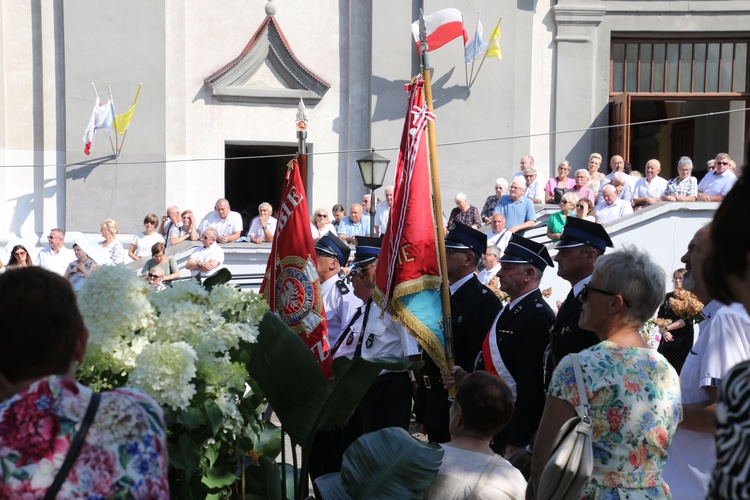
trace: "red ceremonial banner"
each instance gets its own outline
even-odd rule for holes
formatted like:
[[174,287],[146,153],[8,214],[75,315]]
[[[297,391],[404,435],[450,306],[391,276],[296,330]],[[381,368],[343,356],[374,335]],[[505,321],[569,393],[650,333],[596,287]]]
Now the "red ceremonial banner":
[[331,376],[331,361],[327,324],[320,287],[320,281],[316,269],[316,255],[310,227],[310,221],[304,185],[301,178],[298,162],[294,158],[287,176],[287,183],[283,191],[279,208],[279,216],[264,279],[260,290],[268,302],[271,310],[277,313],[286,324],[299,335],[315,356],[326,378]]

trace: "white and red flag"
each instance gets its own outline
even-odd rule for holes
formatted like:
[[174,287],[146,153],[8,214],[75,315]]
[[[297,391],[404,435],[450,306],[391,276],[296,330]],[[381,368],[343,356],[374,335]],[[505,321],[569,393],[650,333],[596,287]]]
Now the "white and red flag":
[[260,290],[268,302],[271,310],[279,315],[284,322],[301,338],[310,349],[318,362],[324,375],[328,378],[331,374],[331,359],[327,324],[320,287],[320,281],[316,268],[316,255],[311,233],[308,206],[304,187],[299,170],[298,162],[294,158],[289,171],[279,207],[279,216],[266,269],[266,273]]
[[[463,42],[465,46],[469,38],[463,26],[463,15],[458,9],[452,8],[446,8],[424,16],[424,20],[426,28],[427,52],[432,51],[437,49],[456,38],[463,37]],[[412,25],[412,32],[418,48],[421,54],[419,34],[419,21],[415,21]]]
[[97,96],[90,120],[83,136],[83,141],[85,144],[84,153],[89,156],[97,130],[108,129],[112,127],[114,116],[114,108],[111,98],[106,104],[102,104],[97,94]]

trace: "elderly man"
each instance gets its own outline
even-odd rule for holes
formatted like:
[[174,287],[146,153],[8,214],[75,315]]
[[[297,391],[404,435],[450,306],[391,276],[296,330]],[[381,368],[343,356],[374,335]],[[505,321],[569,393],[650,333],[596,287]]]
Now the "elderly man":
[[68,265],[77,258],[72,250],[65,248],[64,243],[65,233],[62,229],[54,228],[47,237],[50,246],[41,250],[37,256],[35,264],[62,276],[66,273]]
[[707,173],[698,185],[698,201],[722,201],[737,180],[736,176],[729,168],[732,160],[727,153],[719,153],[716,157],[714,165],[715,169]]
[[534,158],[530,155],[525,155],[520,159],[519,166],[519,170],[514,175],[512,181],[519,180],[524,180],[523,176],[526,169],[529,168],[534,168]]
[[363,209],[363,215],[366,216],[371,216],[371,195],[366,193],[363,197],[362,205]]
[[594,204],[596,200],[596,193],[587,186],[590,176],[590,175],[587,169],[577,169],[574,177],[575,183],[574,187],[565,191],[574,194],[580,199],[583,198],[587,198]]
[[618,198],[617,188],[610,183],[602,188],[602,195],[603,201],[595,206],[595,215],[598,223],[602,224],[616,220],[624,216],[632,213],[633,209],[630,204]]
[[317,262],[316,268],[320,278],[321,290],[328,326],[329,345],[333,346],[337,343],[342,330],[349,322],[358,307],[362,305],[362,301],[354,296],[344,280],[338,277],[342,267],[347,265],[351,252],[350,247],[342,240],[332,233],[327,233],[315,242]]
[[338,236],[350,244],[355,244],[357,236],[369,236],[370,217],[363,215],[363,208],[361,204],[355,203],[350,206],[350,215],[342,218],[337,228]]
[[269,243],[273,241],[273,239],[277,222],[277,219],[272,216],[272,207],[270,203],[265,202],[258,205],[259,215],[253,219],[247,234],[250,241],[257,244],[266,242]]
[[385,234],[388,224],[391,207],[392,207],[394,191],[394,186],[391,185],[386,187],[384,191],[385,195],[385,200],[378,204],[376,208],[374,227],[375,234],[381,236]]
[[662,197],[662,201],[696,201],[698,192],[698,188],[697,179],[691,175],[693,167],[693,161],[688,157],[683,155],[678,162],[677,168],[678,172],[678,176],[668,181],[667,186]]
[[166,208],[166,215],[161,217],[161,221],[157,232],[164,237],[167,247],[172,246],[170,239],[173,237],[178,238],[180,235],[180,230],[182,223],[179,208],[173,205]]
[[645,166],[645,177],[638,180],[635,185],[633,192],[632,204],[633,208],[638,209],[660,202],[667,185],[667,180],[659,176],[661,169],[661,165],[659,161],[655,159],[650,159]]
[[164,274],[164,269],[157,266],[150,269],[147,274],[147,279],[149,284],[154,292],[159,292],[165,289],[167,287],[163,284]]
[[493,277],[495,277],[500,268],[499,260],[502,254],[498,247],[494,245],[488,245],[482,256],[482,262],[485,268],[478,272],[477,276],[479,280],[483,285],[487,285]]
[[503,215],[511,233],[522,232],[534,226],[537,217],[534,208],[532,201],[524,196],[526,186],[524,181],[520,180],[513,180],[510,187],[510,193],[501,197],[498,202],[494,213]]
[[194,249],[186,264],[186,269],[190,270],[192,276],[197,276],[206,277],[216,272],[224,260],[224,253],[220,246],[216,244],[218,236],[218,232],[214,227],[210,226],[203,231],[201,238],[203,246]]
[[508,181],[503,178],[497,178],[495,185],[495,194],[488,196],[480,214],[483,222],[486,223],[490,222],[495,208],[500,197],[508,193],[509,188]]
[[[451,295],[450,299],[452,327],[454,339],[455,363],[461,366],[470,367],[481,350],[485,334],[502,306],[500,301],[491,290],[482,284],[475,274],[480,256],[487,250],[486,235],[461,223],[456,223],[454,228],[445,236],[447,272]],[[422,369],[414,409],[417,423],[422,425],[430,440],[436,442],[446,442],[450,440],[448,395],[442,386],[439,369],[428,356],[423,355],[425,364]]]
[[543,203],[545,199],[544,188],[544,183],[538,179],[536,169],[532,168],[526,168],[523,173],[523,175],[526,185],[524,196],[532,200],[533,203]]
[[226,243],[234,241],[240,237],[243,226],[242,216],[237,212],[231,211],[228,200],[221,198],[215,202],[215,211],[209,214],[207,218],[203,223],[200,229],[201,234],[209,227],[215,228],[218,234],[217,243]]
[[663,471],[664,479],[669,485],[674,499],[701,499],[706,498],[710,477],[716,461],[714,441],[714,431],[718,390],[724,376],[737,363],[750,359],[750,318],[740,303],[723,305],[709,294],[705,279],[704,264],[711,250],[710,229],[708,225],[698,230],[689,244],[686,254],[681,259],[687,269],[682,286],[693,293],[704,305],[703,314],[706,319],[700,323],[700,335],[687,358],[680,374],[680,381],[683,410],[683,419],[674,435],[669,451],[669,460]]
[[622,200],[628,204],[631,204],[632,198],[632,188],[629,179],[634,179],[622,171],[618,171],[613,173],[609,182],[602,185],[599,193],[597,197],[597,205],[603,201],[602,190],[606,185],[611,185],[615,187],[618,199]]
[[571,290],[560,307],[556,316],[554,325],[550,331],[549,342],[544,358],[545,374],[545,387],[549,382],[554,370],[561,359],[571,353],[575,353],[601,342],[594,332],[582,329],[578,325],[582,307],[579,297],[584,285],[590,281],[598,257],[604,254],[607,247],[614,247],[605,229],[599,224],[581,219],[570,217],[567,221],[557,246],[557,253],[554,259],[557,264],[557,274],[572,285]]
[[510,297],[510,302],[495,320],[485,338],[481,355],[477,361],[477,370],[481,367],[492,373],[496,373],[511,387],[515,400],[515,410],[509,425],[495,437],[493,448],[497,453],[510,453],[529,444],[541,418],[545,400],[544,392],[543,355],[548,342],[550,328],[555,320],[554,314],[544,299],[539,288],[544,269],[555,266],[544,245],[514,234],[501,260],[501,268],[498,274],[502,288]]
[[506,224],[505,217],[500,213],[496,213],[492,215],[490,223],[491,229],[485,233],[487,236],[487,244],[497,246],[500,250],[500,255],[503,254],[512,235],[512,232],[506,229]]

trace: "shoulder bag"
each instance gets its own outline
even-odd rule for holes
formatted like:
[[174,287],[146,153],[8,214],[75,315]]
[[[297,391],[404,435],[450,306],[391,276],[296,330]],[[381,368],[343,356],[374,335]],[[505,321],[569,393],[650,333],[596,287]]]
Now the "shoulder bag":
[[553,444],[551,456],[542,473],[537,496],[537,500],[570,500],[580,498],[583,488],[593,474],[593,456],[591,420],[588,414],[589,407],[580,364],[577,354],[571,354],[572,362],[581,404],[576,409],[577,416],[570,419],[564,424],[558,433]]

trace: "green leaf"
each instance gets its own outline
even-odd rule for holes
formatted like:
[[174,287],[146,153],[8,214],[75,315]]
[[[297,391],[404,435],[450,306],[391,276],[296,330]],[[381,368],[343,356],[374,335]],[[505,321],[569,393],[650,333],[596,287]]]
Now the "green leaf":
[[207,417],[211,425],[211,429],[214,436],[219,433],[222,427],[223,421],[223,415],[220,408],[216,404],[214,401],[209,399],[204,402],[203,407],[205,411]]
[[217,272],[210,276],[206,278],[203,282],[203,287],[209,292],[213,287],[221,285],[230,281],[232,277],[231,272],[225,268],[220,268]]
[[213,467],[216,461],[219,456],[221,446],[221,442],[214,442],[214,443],[206,446],[204,453],[204,457],[207,459],[209,468]]
[[396,356],[370,360],[341,358],[335,359],[332,366],[334,377],[326,382],[314,357],[304,342],[273,313],[267,313],[262,320],[257,344],[251,353],[251,362],[247,370],[262,389],[282,423],[285,431],[294,442],[304,447],[309,447],[318,429],[329,429],[349,416],[369,387],[383,369],[394,370],[407,370],[421,365]]
[[211,488],[220,488],[231,485],[237,480],[234,468],[224,467],[214,467],[209,469],[202,479],[202,483]]
[[277,499],[282,498],[281,477],[280,471],[278,465],[269,457],[262,456],[259,460],[259,464],[264,473],[267,497],[273,499]]
[[[295,468],[290,464],[285,464],[283,471],[280,463],[276,463],[266,457],[261,457],[258,465],[251,465],[246,470],[246,499],[281,499],[281,488],[282,472],[285,472],[286,494],[286,498],[293,498],[294,490],[294,478]],[[274,476],[276,481],[271,484],[266,481],[270,478],[273,481]],[[275,492],[276,496],[269,494],[269,491]],[[277,470],[273,473],[272,467]]]
[[423,499],[423,492],[434,480],[443,458],[443,449],[438,445],[426,444],[414,438],[402,428],[392,427],[363,435],[348,448],[344,454],[341,475],[342,485],[353,498],[384,499]]
[[255,444],[255,449],[263,456],[274,460],[280,453],[282,443],[280,430],[270,422],[264,422],[261,426],[258,438]]
[[190,477],[198,471],[200,460],[200,448],[196,442],[187,434],[180,434],[177,444],[169,442],[168,449],[170,460],[170,466],[185,472],[186,476]]
[[175,421],[184,425],[188,431],[193,431],[206,423],[206,419],[200,409],[190,406],[178,414]]

